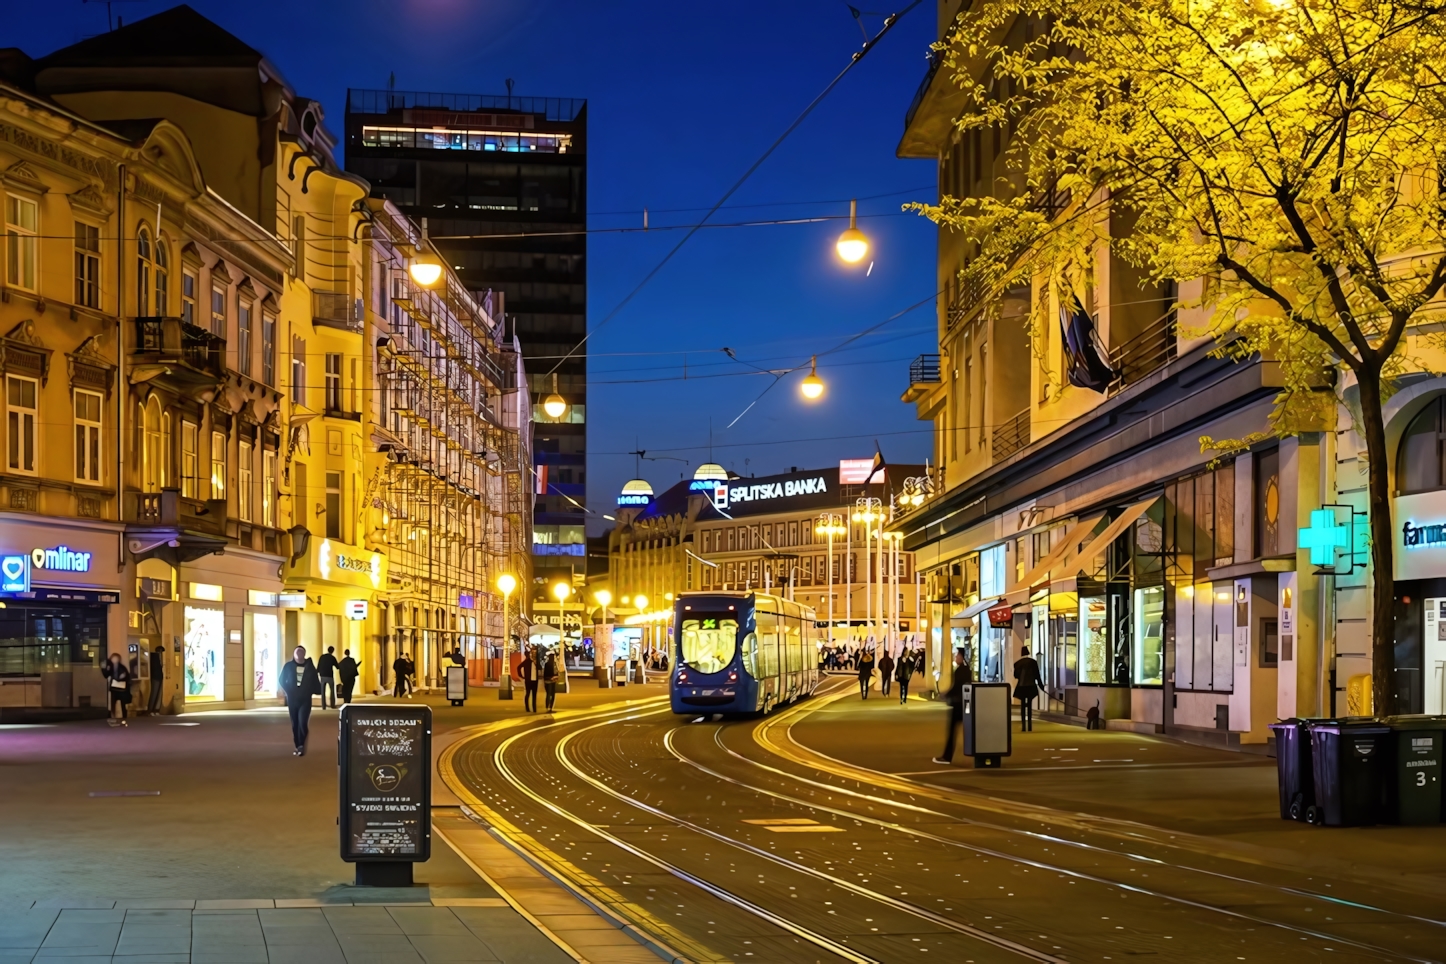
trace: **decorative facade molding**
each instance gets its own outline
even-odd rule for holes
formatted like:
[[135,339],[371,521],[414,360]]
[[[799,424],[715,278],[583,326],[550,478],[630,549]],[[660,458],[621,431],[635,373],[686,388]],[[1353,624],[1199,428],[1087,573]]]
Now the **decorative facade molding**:
[[113,191],[117,182],[117,170],[114,164],[84,155],[45,138],[10,124],[0,124],[0,140],[22,150],[69,167],[101,182],[107,192]]

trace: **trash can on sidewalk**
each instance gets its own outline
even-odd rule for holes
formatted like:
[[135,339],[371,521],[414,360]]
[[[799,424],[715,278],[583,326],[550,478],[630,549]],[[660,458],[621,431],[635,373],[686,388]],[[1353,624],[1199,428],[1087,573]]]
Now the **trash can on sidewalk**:
[[1387,815],[1385,783],[1390,763],[1389,741],[1392,731],[1386,725],[1369,721],[1324,720],[1309,724],[1316,803],[1307,809],[1307,822],[1332,826],[1355,826],[1376,823]]
[[1307,809],[1315,804],[1311,745],[1307,720],[1293,718],[1268,725],[1275,736],[1277,761],[1279,798],[1281,818],[1302,821],[1306,819]]
[[1392,731],[1393,767],[1386,781],[1391,794],[1394,821],[1403,825],[1432,825],[1442,822],[1442,766],[1443,732],[1446,728],[1446,717],[1417,715],[1388,718],[1385,722]]

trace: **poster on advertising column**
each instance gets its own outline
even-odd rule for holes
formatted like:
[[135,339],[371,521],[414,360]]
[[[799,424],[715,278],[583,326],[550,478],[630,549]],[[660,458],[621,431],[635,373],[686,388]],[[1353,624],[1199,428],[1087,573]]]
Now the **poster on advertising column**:
[[431,710],[425,706],[384,706],[349,704],[342,707],[340,721],[340,818],[342,859],[349,862],[424,862],[430,858]]

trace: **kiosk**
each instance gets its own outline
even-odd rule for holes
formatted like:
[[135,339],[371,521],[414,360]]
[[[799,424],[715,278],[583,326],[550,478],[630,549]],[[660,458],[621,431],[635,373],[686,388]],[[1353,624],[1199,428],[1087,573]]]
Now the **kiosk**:
[[430,858],[431,764],[431,707],[347,704],[341,708],[339,730],[340,845],[341,859],[356,864],[355,879],[356,886],[409,887],[413,882],[413,864]]

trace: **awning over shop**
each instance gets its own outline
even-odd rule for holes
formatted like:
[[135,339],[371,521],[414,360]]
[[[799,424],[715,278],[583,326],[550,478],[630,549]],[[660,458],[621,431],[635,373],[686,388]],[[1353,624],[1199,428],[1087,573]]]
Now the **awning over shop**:
[[1006,590],[1006,596],[1014,605],[1024,602],[1035,586],[1045,580],[1053,569],[1060,568],[1064,562],[1088,540],[1104,517],[1104,512],[1099,512],[1086,516],[1070,529],[1062,540],[1027,574]]
[[970,619],[985,611],[998,605],[1003,601],[1003,597],[988,597],[952,615],[950,620],[959,620]]
[[1129,506],[1098,535],[1079,553],[1078,562],[1081,567],[1088,564],[1107,549],[1112,542],[1163,497],[1158,495]]

